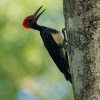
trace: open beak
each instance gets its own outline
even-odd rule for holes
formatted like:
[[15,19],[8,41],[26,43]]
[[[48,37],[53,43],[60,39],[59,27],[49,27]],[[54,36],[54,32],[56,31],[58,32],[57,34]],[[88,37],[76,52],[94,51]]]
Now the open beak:
[[[36,22],[42,13],[43,15],[43,12],[47,9],[44,9],[39,15],[38,13],[43,6],[42,6],[35,12],[34,16],[36,17]],[[38,14],[38,15],[37,16],[37,14]]]

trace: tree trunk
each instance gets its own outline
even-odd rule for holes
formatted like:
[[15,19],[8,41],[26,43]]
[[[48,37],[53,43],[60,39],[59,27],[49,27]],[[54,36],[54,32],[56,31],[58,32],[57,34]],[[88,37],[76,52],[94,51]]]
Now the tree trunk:
[[65,23],[67,34],[68,41],[69,47],[68,45],[69,61],[72,78],[73,83],[71,84],[73,85],[74,97],[75,100],[100,100],[100,0],[63,0],[64,14],[65,19]]

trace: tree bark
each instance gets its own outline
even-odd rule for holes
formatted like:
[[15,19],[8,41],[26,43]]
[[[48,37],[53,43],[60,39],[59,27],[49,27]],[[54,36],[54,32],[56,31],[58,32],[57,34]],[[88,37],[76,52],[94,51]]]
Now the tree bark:
[[76,100],[100,100],[100,0],[63,0],[64,13],[66,30],[67,31],[68,45],[68,49],[69,59],[70,69],[72,77],[72,82],[73,80],[72,86],[73,84],[74,98]]

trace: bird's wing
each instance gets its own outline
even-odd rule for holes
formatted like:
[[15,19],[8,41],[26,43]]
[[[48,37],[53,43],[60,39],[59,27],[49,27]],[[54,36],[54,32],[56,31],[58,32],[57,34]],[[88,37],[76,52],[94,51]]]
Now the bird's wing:
[[54,40],[49,30],[44,30],[43,32],[42,30],[41,36],[43,40],[45,46],[51,57],[61,72],[65,75],[66,79],[71,81],[71,77],[69,69],[68,60],[69,59],[65,59],[67,58],[63,56],[58,46]]

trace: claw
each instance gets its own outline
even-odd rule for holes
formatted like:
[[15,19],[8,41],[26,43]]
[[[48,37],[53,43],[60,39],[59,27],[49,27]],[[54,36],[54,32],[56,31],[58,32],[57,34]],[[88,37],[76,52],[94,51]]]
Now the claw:
[[64,28],[63,27],[62,32],[64,36],[64,40],[63,44],[68,44],[68,41],[67,40],[65,30],[66,32],[66,28]]

